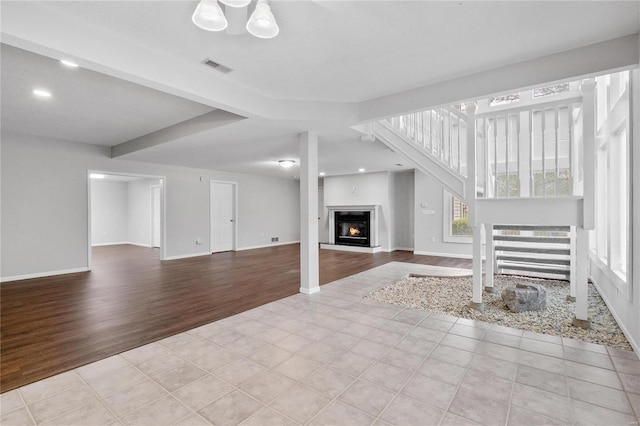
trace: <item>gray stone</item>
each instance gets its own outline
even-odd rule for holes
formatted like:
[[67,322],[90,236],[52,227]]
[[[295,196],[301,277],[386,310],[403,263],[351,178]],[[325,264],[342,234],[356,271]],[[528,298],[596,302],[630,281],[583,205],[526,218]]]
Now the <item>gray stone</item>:
[[502,291],[501,296],[502,299],[510,310],[517,313],[522,312],[546,309],[546,290],[543,285],[535,284],[516,284],[516,287],[510,287]]

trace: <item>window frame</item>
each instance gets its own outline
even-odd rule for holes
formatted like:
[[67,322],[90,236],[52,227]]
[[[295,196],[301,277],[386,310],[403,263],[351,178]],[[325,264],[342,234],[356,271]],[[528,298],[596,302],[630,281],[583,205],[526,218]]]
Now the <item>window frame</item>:
[[473,240],[472,236],[456,236],[451,234],[451,224],[453,220],[453,199],[454,195],[447,191],[448,190],[443,189],[443,242],[451,243],[466,244],[471,244]]

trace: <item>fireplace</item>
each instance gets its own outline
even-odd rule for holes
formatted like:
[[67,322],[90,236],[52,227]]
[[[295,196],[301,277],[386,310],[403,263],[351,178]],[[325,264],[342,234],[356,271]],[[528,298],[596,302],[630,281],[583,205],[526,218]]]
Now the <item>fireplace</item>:
[[335,211],[334,216],[335,244],[354,246],[358,246],[369,247],[371,242],[370,236],[371,232],[371,220],[369,211]]
[[375,253],[381,251],[379,243],[379,225],[381,214],[379,205],[327,205],[328,235],[329,242],[321,244],[321,248],[366,253]]

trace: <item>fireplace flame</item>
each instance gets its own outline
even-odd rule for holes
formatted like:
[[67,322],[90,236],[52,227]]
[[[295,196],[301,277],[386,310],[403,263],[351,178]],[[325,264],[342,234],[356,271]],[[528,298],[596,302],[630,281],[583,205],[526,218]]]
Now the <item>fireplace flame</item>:
[[352,236],[356,236],[360,234],[361,232],[358,228],[350,227],[349,230],[349,235]]

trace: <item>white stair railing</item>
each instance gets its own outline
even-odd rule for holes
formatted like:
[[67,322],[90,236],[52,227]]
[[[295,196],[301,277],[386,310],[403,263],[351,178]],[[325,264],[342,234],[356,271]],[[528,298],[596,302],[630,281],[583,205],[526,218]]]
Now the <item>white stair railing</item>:
[[465,177],[467,176],[467,159],[465,146],[467,129],[466,116],[463,112],[452,107],[445,107],[387,118],[383,122],[413,142],[425,154],[436,160],[451,171]]
[[[480,198],[494,198],[569,197],[582,195],[581,160],[583,153],[579,152],[582,124],[582,94],[578,91],[572,91],[548,98],[523,100],[513,104],[490,107],[488,101],[480,102],[475,117],[475,189],[470,192]],[[424,154],[458,177],[468,178],[467,115],[461,107],[444,107],[387,118],[381,122],[407,139]]]

